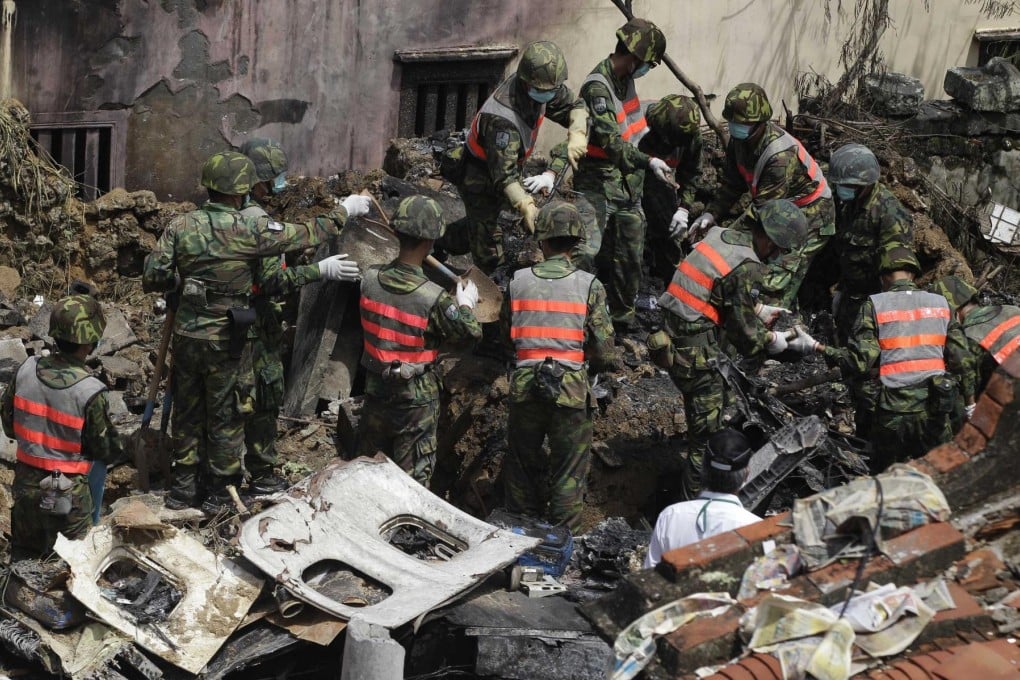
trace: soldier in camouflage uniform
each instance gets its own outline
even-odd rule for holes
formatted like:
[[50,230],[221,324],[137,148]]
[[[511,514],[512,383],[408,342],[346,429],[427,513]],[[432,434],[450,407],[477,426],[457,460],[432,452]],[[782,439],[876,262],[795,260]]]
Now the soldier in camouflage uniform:
[[[342,254],[328,257],[317,263],[288,267],[284,255],[268,257],[259,261],[255,275],[254,304],[256,312],[255,335],[253,342],[253,368],[255,379],[255,412],[245,421],[246,469],[252,476],[248,489],[255,494],[272,494],[286,487],[286,481],[275,472],[278,461],[276,447],[277,421],[284,394],[285,382],[281,353],[283,341],[282,316],[282,298],[308,283],[320,280],[357,281],[360,277],[358,264]],[[256,138],[246,142],[240,149],[254,164],[258,181],[253,185],[248,203],[240,213],[247,221],[269,216],[258,202],[286,187],[287,158],[282,148],[270,139]]]
[[51,313],[49,333],[56,342],[58,352],[44,357],[32,356],[22,365],[6,387],[0,400],[0,420],[5,431],[17,439],[17,460],[12,487],[13,505],[11,512],[12,559],[41,558],[51,551],[58,532],[72,539],[82,538],[92,525],[93,500],[88,483],[88,475],[93,461],[108,464],[121,460],[124,455],[121,441],[110,419],[105,386],[86,368],[85,360],[102,337],[106,321],[98,302],[88,295],[72,295],[57,302]]
[[365,400],[358,432],[358,455],[372,455],[381,451],[427,488],[435,467],[438,423],[442,379],[437,369],[439,347],[444,342],[464,343],[480,339],[481,328],[472,311],[479,300],[474,282],[458,283],[455,298],[425,276],[421,265],[444,230],[441,207],[434,200],[423,196],[412,196],[401,201],[391,222],[401,244],[398,258],[385,266],[369,268],[362,282],[360,308],[365,340],[362,364],[366,369]]
[[[975,390],[976,395],[983,392],[993,372],[1015,353],[1020,344],[1020,307],[1013,305],[979,305],[978,291],[974,286],[958,276],[948,276],[939,280],[933,287],[933,291],[946,297],[967,339],[968,348],[977,379]],[[973,409],[966,414],[969,418]]]
[[253,163],[241,153],[223,152],[212,155],[202,169],[202,183],[209,191],[209,201],[200,209],[173,219],[144,264],[143,286],[146,291],[171,291],[180,283],[180,301],[174,328],[174,389],[177,395],[172,425],[176,457],[174,479],[167,503],[176,508],[200,503],[199,472],[205,474],[205,491],[209,492],[208,507],[212,509],[230,501],[225,486],[240,483],[244,450],[244,420],[254,411],[254,378],[252,366],[253,312],[251,297],[257,261],[292,250],[310,247],[337,235],[349,215],[368,213],[368,198],[353,196],[328,215],[304,225],[281,223],[262,217],[248,221],[238,212],[257,178]]
[[784,309],[760,303],[755,294],[767,269],[765,263],[777,260],[801,243],[807,232],[808,224],[802,212],[789,200],[777,199],[751,210],[741,218],[740,228],[711,227],[705,236],[677,267],[670,285],[659,300],[665,330],[650,335],[648,341],[651,359],[667,370],[683,397],[689,450],[684,469],[684,495],[689,500],[697,496],[700,486],[703,454],[709,436],[723,427],[723,412],[728,400],[726,384],[712,361],[721,352],[720,343],[724,339],[742,355],[750,357],[783,352],[786,347],[785,334],[767,330]]
[[691,225],[696,233],[733,212],[744,192],[750,192],[752,204],[759,207],[769,200],[784,198],[790,200],[802,210],[809,223],[809,234],[805,241],[776,263],[770,264],[764,276],[762,292],[782,307],[790,306],[795,299],[812,262],[835,232],[834,211],[830,188],[818,165],[798,140],[771,121],[772,108],[763,89],[755,83],[742,83],[731,90],[726,99],[723,115],[728,122],[731,138],[727,146],[721,187],[702,215]]
[[[539,213],[536,233],[545,261],[515,273],[505,296],[500,320],[504,339],[512,348],[517,362],[510,378],[510,401],[508,423],[509,448],[503,467],[507,509],[567,526],[573,531],[578,531],[590,464],[593,429],[593,402],[588,374],[588,361],[594,371],[611,367],[613,328],[608,315],[604,288],[594,276],[577,268],[568,256],[584,232],[580,214],[574,205],[558,201],[545,205]],[[543,447],[547,438],[549,453]]]
[[474,117],[465,146],[457,151],[463,155],[463,177],[456,183],[465,205],[466,217],[449,225],[447,235],[440,241],[443,248],[456,255],[470,251],[475,264],[489,274],[503,261],[502,231],[497,221],[501,211],[513,209],[521,214],[528,229],[533,232],[538,208],[522,184],[521,167],[533,150],[541,123],[547,118],[567,128],[566,152],[572,165],[585,153],[587,142],[587,112],[582,101],[564,84],[567,77],[567,65],[561,50],[552,42],[542,41],[530,44],[525,50],[516,72],[500,84]]
[[[883,292],[869,297],[862,306],[845,348],[835,348],[818,343],[802,328],[798,328],[798,336],[788,342],[789,349],[804,354],[814,352],[823,354],[827,362],[840,367],[844,376],[868,376],[877,373],[880,384],[870,431],[856,433],[872,442],[874,452],[868,465],[875,475],[893,463],[924,455],[927,451],[952,438],[951,419],[961,393],[968,407],[974,403],[975,377],[972,360],[968,357],[967,342],[959,323],[952,317],[946,297],[919,290],[913,280],[920,267],[915,259],[910,265],[881,274]],[[897,255],[902,264],[908,259],[905,255]]]
[[[615,51],[595,67],[583,83],[580,93],[588,108],[591,124],[587,154],[579,161],[573,185],[596,208],[597,224],[584,236],[577,261],[580,268],[597,273],[606,286],[608,303],[614,326],[621,333],[635,321],[635,298],[641,281],[645,227],[645,217],[641,204],[646,169],[651,169],[656,178],[665,182],[671,170],[665,161],[640,151],[637,145],[649,130],[635,88],[635,81],[659,63],[666,49],[666,40],[661,30],[651,22],[636,17],[615,32],[618,39]],[[567,151],[562,144],[552,150],[551,175],[560,172],[567,161]]]
[[667,96],[647,108],[645,116],[650,130],[638,145],[640,151],[663,160],[672,168],[676,187],[671,186],[646,173],[643,189],[642,206],[647,219],[646,249],[651,255],[651,273],[668,281],[682,256],[680,242],[687,232],[689,211],[694,201],[702,170],[703,141],[700,129],[701,115],[696,103],[692,98],[673,94]]

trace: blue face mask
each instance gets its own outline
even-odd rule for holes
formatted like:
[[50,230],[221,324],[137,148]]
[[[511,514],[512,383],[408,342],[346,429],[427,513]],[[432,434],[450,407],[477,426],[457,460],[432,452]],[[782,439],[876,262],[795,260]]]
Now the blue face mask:
[[644,76],[649,72],[651,67],[649,63],[646,62],[637,67],[632,73],[632,78],[636,79]]
[[835,191],[838,199],[844,202],[848,202],[854,200],[856,196],[856,191],[853,186],[845,185],[835,185]]
[[279,193],[284,190],[287,186],[286,175],[282,172],[275,177],[273,182],[272,189],[272,193]]
[[734,139],[743,140],[749,137],[754,126],[750,124],[746,124],[734,122],[729,122],[728,125],[730,134]]
[[556,97],[557,90],[541,91],[529,86],[528,91],[528,96],[535,101],[539,103],[547,103]]

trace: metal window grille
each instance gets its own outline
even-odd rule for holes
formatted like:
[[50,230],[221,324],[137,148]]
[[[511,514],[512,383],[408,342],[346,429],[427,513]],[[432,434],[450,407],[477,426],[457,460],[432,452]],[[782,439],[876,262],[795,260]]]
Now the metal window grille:
[[123,186],[124,181],[127,111],[100,111],[88,112],[34,114],[30,132],[37,145],[68,171],[78,185],[77,195],[81,200],[90,201],[118,186]]
[[975,30],[974,38],[978,44],[978,61],[977,66],[984,66],[993,57],[1003,57],[1010,61],[1016,66],[1020,66],[1020,27],[997,27],[979,29]]

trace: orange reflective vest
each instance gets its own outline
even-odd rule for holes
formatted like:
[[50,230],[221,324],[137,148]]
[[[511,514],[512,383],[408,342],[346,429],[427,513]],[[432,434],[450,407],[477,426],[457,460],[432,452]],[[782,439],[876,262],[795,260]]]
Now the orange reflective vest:
[[1009,305],[1003,305],[998,307],[996,315],[987,321],[964,328],[968,336],[977,340],[981,347],[987,351],[999,365],[1003,363],[1020,347],[1020,307]]
[[416,289],[408,293],[394,293],[387,290],[378,282],[379,267],[372,267],[362,281],[360,303],[361,321],[364,334],[364,351],[361,362],[368,370],[381,374],[395,361],[413,366],[419,372],[438,358],[438,350],[425,348],[425,334],[429,316],[443,290],[440,286],[430,281],[425,281]]
[[712,227],[687,257],[679,263],[668,287],[659,300],[660,306],[688,321],[694,322],[706,317],[717,325],[721,325],[720,312],[709,301],[716,282],[728,274],[737,266],[748,260],[760,262],[752,247],[726,243],[722,237],[727,230],[721,227]]
[[510,101],[510,92],[515,82],[515,75],[502,82],[473,117],[467,140],[467,147],[470,153],[480,160],[487,160],[487,155],[484,147],[481,143],[478,129],[480,116],[484,114],[491,114],[507,121],[514,125],[522,141],[523,154],[519,155],[518,163],[522,164],[532,153],[536,144],[540,128],[544,120],[545,103],[541,105],[541,111],[534,125],[529,125],[517,110],[500,100]]
[[584,363],[584,329],[588,314],[588,295],[595,277],[589,273],[577,270],[562,278],[548,279],[538,277],[530,267],[516,271],[508,287],[511,304],[511,337],[515,346],[517,367],[536,365],[549,358],[571,369],[581,369]]
[[945,372],[944,349],[951,314],[948,303],[943,296],[918,290],[888,291],[870,297],[874,306],[880,352],[879,376],[883,385],[893,388],[917,386],[929,378]]
[[[630,79],[624,101],[617,98],[613,87],[605,76],[597,72],[592,72],[587,77],[582,85],[592,82],[597,82],[603,84],[609,92],[613,104],[620,135],[623,140],[636,146],[649,130],[640,101],[637,95],[634,80]],[[587,151],[587,155],[592,158],[607,159],[608,155],[602,147],[589,143]]]
[[831,198],[831,190],[820,168],[817,163],[798,139],[783,130],[781,136],[769,143],[758,158],[753,171],[740,164],[736,164],[739,171],[749,186],[752,199],[756,197],[758,181],[768,162],[777,154],[792,148],[796,148],[798,159],[803,166],[809,179],[815,183],[815,188],[809,194],[789,198],[797,207],[806,207],[821,198]]
[[85,424],[85,410],[88,403],[96,394],[106,390],[106,386],[93,376],[85,375],[76,383],[62,389],[54,389],[43,384],[36,375],[38,356],[27,359],[17,372],[14,402],[14,434],[17,441],[17,460],[32,467],[69,474],[89,474],[92,462],[82,457],[82,430]]

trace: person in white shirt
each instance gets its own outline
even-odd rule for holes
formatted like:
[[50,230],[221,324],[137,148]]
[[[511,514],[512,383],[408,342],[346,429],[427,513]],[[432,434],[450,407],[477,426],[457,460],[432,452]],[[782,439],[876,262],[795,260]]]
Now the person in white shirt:
[[761,518],[744,509],[736,494],[746,481],[748,474],[747,466],[753,454],[749,441],[742,433],[732,428],[726,428],[713,434],[708,442],[702,476],[703,491],[693,500],[670,505],[660,513],[655,525],[643,568],[653,568],[660,562],[664,553],[730,530],[760,521]]

